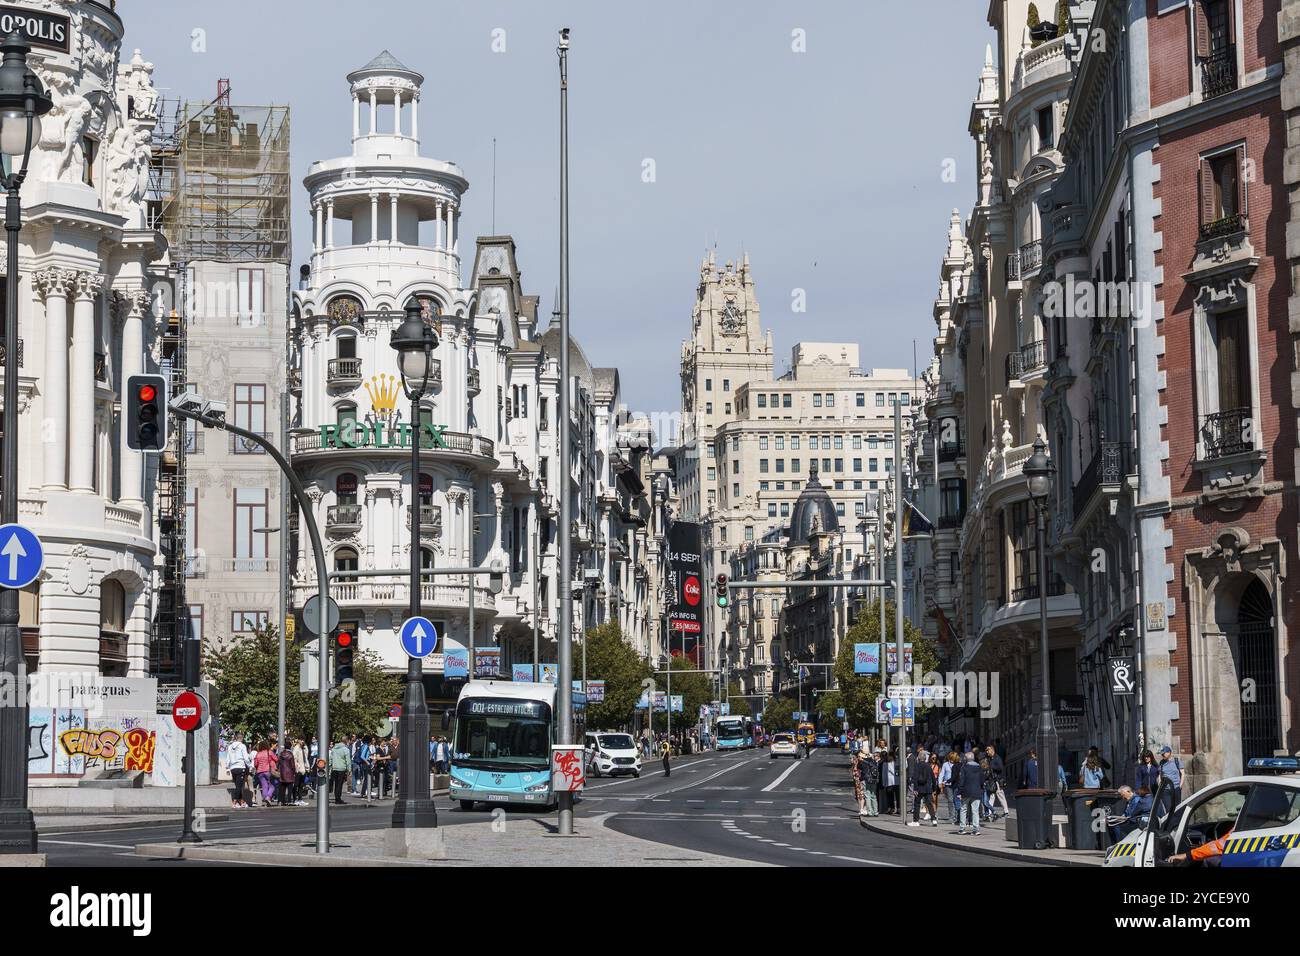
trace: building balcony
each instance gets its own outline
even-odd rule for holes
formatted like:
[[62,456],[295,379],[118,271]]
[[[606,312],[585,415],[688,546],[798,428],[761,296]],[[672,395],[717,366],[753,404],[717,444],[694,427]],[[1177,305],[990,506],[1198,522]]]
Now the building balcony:
[[[18,341],[17,356],[18,358],[17,365],[20,370],[23,366],[24,352],[24,343],[21,337]],[[3,367],[5,363],[6,349],[2,336],[0,336],[0,372],[3,372]]]
[[[240,455],[262,455],[266,453],[257,443],[238,435],[231,433],[229,437],[229,450],[231,454]],[[253,432],[259,437],[268,441],[273,440],[270,432]]]
[[1020,278],[1027,279],[1036,276],[1042,267],[1043,257],[1043,245],[1041,240],[1034,240],[1022,245],[1019,252]]
[[240,558],[224,558],[217,561],[219,571],[223,573],[238,573],[242,574],[257,573],[275,573],[278,569],[278,562],[275,558],[257,557],[242,557]]
[[360,531],[363,507],[359,504],[340,504],[328,507],[326,517],[326,530],[328,534],[350,534]]
[[[382,608],[390,611],[410,607],[410,582],[404,577],[400,580],[371,579],[361,578],[354,581],[334,580],[329,583],[330,595],[344,611],[365,608]],[[467,612],[469,590],[465,583],[447,583],[448,577],[425,580],[420,587],[421,614],[434,618],[446,612]],[[474,586],[475,613],[494,617],[497,612],[496,595],[483,583]],[[306,600],[317,593],[316,586],[298,583],[293,588],[295,605],[301,607]]]
[[1203,416],[1200,431],[1202,451],[1201,460],[1214,460],[1253,451],[1254,445],[1247,437],[1252,426],[1253,414],[1251,407],[1242,407]]
[[[420,533],[421,539],[438,539],[442,533],[442,511],[440,507],[432,505],[419,505]],[[406,525],[408,532],[411,526],[411,506],[407,506],[406,513]]]
[[101,351],[94,354],[94,375],[96,383],[108,384],[108,370],[107,355]]
[[1026,377],[1045,371],[1048,365],[1047,344],[1043,339],[1022,345],[1019,351],[1019,374],[1022,379]]
[[1019,251],[1013,251],[1007,254],[1005,261],[1005,274],[1008,284],[1013,283],[1019,283],[1021,278],[1021,269]]
[[[1036,583],[1012,589],[1010,603],[1017,603],[1032,600],[1037,600],[1040,596],[1040,586]],[[1048,598],[1063,596],[1066,592],[1064,582],[1058,578],[1049,579]]]
[[1129,457],[1129,445],[1124,442],[1103,441],[1073,489],[1073,514],[1076,522],[1087,512],[1094,497],[1100,490],[1104,496],[1117,495],[1127,473]]
[[962,525],[965,519],[965,512],[956,514],[941,514],[938,519],[937,528],[940,530],[946,530],[959,529]]
[[[381,428],[377,437],[373,430],[359,427],[351,431],[346,441],[339,437],[323,443],[322,429],[298,430],[290,435],[289,449],[292,456],[331,458],[353,455],[372,457],[378,452],[409,458],[411,449],[397,434]],[[441,443],[434,447],[426,437],[420,456],[434,460],[444,458],[452,460],[461,459],[464,463],[495,467],[495,447],[492,441],[480,435],[444,430],[437,432]]]
[[953,463],[966,458],[966,452],[964,442],[959,441],[954,443],[940,443],[938,451],[939,463]]
[[1248,231],[1248,219],[1243,213],[1234,213],[1199,226],[1199,241],[1208,242],[1226,238]]
[[467,370],[466,389],[468,394],[472,397],[477,396],[481,390],[481,377],[480,370],[476,368],[471,368]]
[[1234,91],[1238,88],[1238,82],[1235,45],[1230,45],[1204,59],[1201,64],[1202,95],[1205,100],[1218,97]]
[[362,382],[362,359],[355,358],[338,358],[330,359],[327,364],[327,387],[357,388]]
[[200,455],[204,453],[206,432],[197,427],[192,430],[187,430],[182,433],[183,437],[183,444],[185,455],[193,454]]

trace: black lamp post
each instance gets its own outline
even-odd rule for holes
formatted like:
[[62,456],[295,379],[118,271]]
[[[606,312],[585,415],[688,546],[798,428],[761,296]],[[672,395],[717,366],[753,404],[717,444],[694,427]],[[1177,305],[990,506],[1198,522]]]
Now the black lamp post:
[[[40,137],[41,118],[52,106],[41,82],[26,62],[30,45],[15,33],[0,43],[0,149],[7,161],[1,182],[7,193],[4,224],[7,242],[7,255],[4,339],[3,447],[2,523],[17,523],[19,322],[18,318],[18,238],[21,227],[20,188],[27,171],[32,146]],[[0,669],[16,700],[0,705],[0,853],[33,854],[37,851],[37,834],[33,816],[27,805],[27,765],[28,711],[26,700],[26,675],[19,629],[18,591],[6,587],[0,590]]]
[[[392,333],[390,344],[396,352],[404,393],[412,401],[409,439],[411,450],[411,482],[410,615],[420,615],[421,566],[419,497],[421,428],[420,401],[431,383],[434,364],[432,353],[439,343],[435,331],[422,317],[422,307],[414,302],[406,306],[404,322]],[[432,798],[427,762],[430,719],[423,684],[423,660],[418,657],[410,657],[399,726],[401,771],[399,775],[399,793],[394,805],[391,827],[407,829],[437,827],[436,807]]]
[[1046,453],[1046,447],[1041,438],[1035,441],[1033,454],[1022,468],[1036,515],[1036,530],[1040,631],[1041,704],[1037,741],[1039,786],[1055,793],[1058,785],[1058,738],[1051,698],[1047,611],[1048,590],[1046,550],[1046,523],[1047,501],[1053,474],[1055,470]]

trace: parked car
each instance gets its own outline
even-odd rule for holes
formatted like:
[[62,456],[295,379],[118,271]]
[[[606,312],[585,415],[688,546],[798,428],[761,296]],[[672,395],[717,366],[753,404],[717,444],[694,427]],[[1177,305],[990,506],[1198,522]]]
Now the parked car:
[[588,769],[592,776],[631,774],[636,777],[640,777],[641,767],[640,754],[632,737],[628,733],[590,731],[585,734],[585,751]]

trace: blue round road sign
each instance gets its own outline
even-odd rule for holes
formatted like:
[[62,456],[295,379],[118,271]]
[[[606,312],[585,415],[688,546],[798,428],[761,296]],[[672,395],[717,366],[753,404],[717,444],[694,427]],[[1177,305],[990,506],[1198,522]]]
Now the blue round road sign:
[[31,530],[19,524],[0,524],[0,586],[16,589],[26,587],[38,577],[43,567],[44,554],[41,542]]
[[422,617],[411,617],[403,622],[400,632],[400,640],[404,651],[410,657],[423,658],[432,654],[437,643],[438,635],[435,627],[429,619]]

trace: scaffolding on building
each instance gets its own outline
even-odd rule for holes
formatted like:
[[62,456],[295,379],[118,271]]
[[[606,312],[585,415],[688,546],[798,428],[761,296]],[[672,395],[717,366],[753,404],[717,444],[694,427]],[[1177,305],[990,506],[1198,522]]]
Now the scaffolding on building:
[[[221,79],[214,99],[204,103],[162,100],[151,146],[148,207],[149,225],[163,233],[168,242],[174,290],[173,306],[161,330],[161,372],[167,376],[172,398],[189,384],[186,352],[188,322],[201,291],[193,287],[190,264],[197,261],[242,262],[288,262],[290,251],[289,109],[283,106],[231,106],[229,79]],[[163,565],[155,604],[151,648],[151,674],[171,682],[181,678],[181,642],[190,635],[191,622],[185,587],[188,577],[205,573],[205,559],[187,546],[186,450],[198,439],[193,424],[171,415],[168,447],[158,458],[156,511]]]

